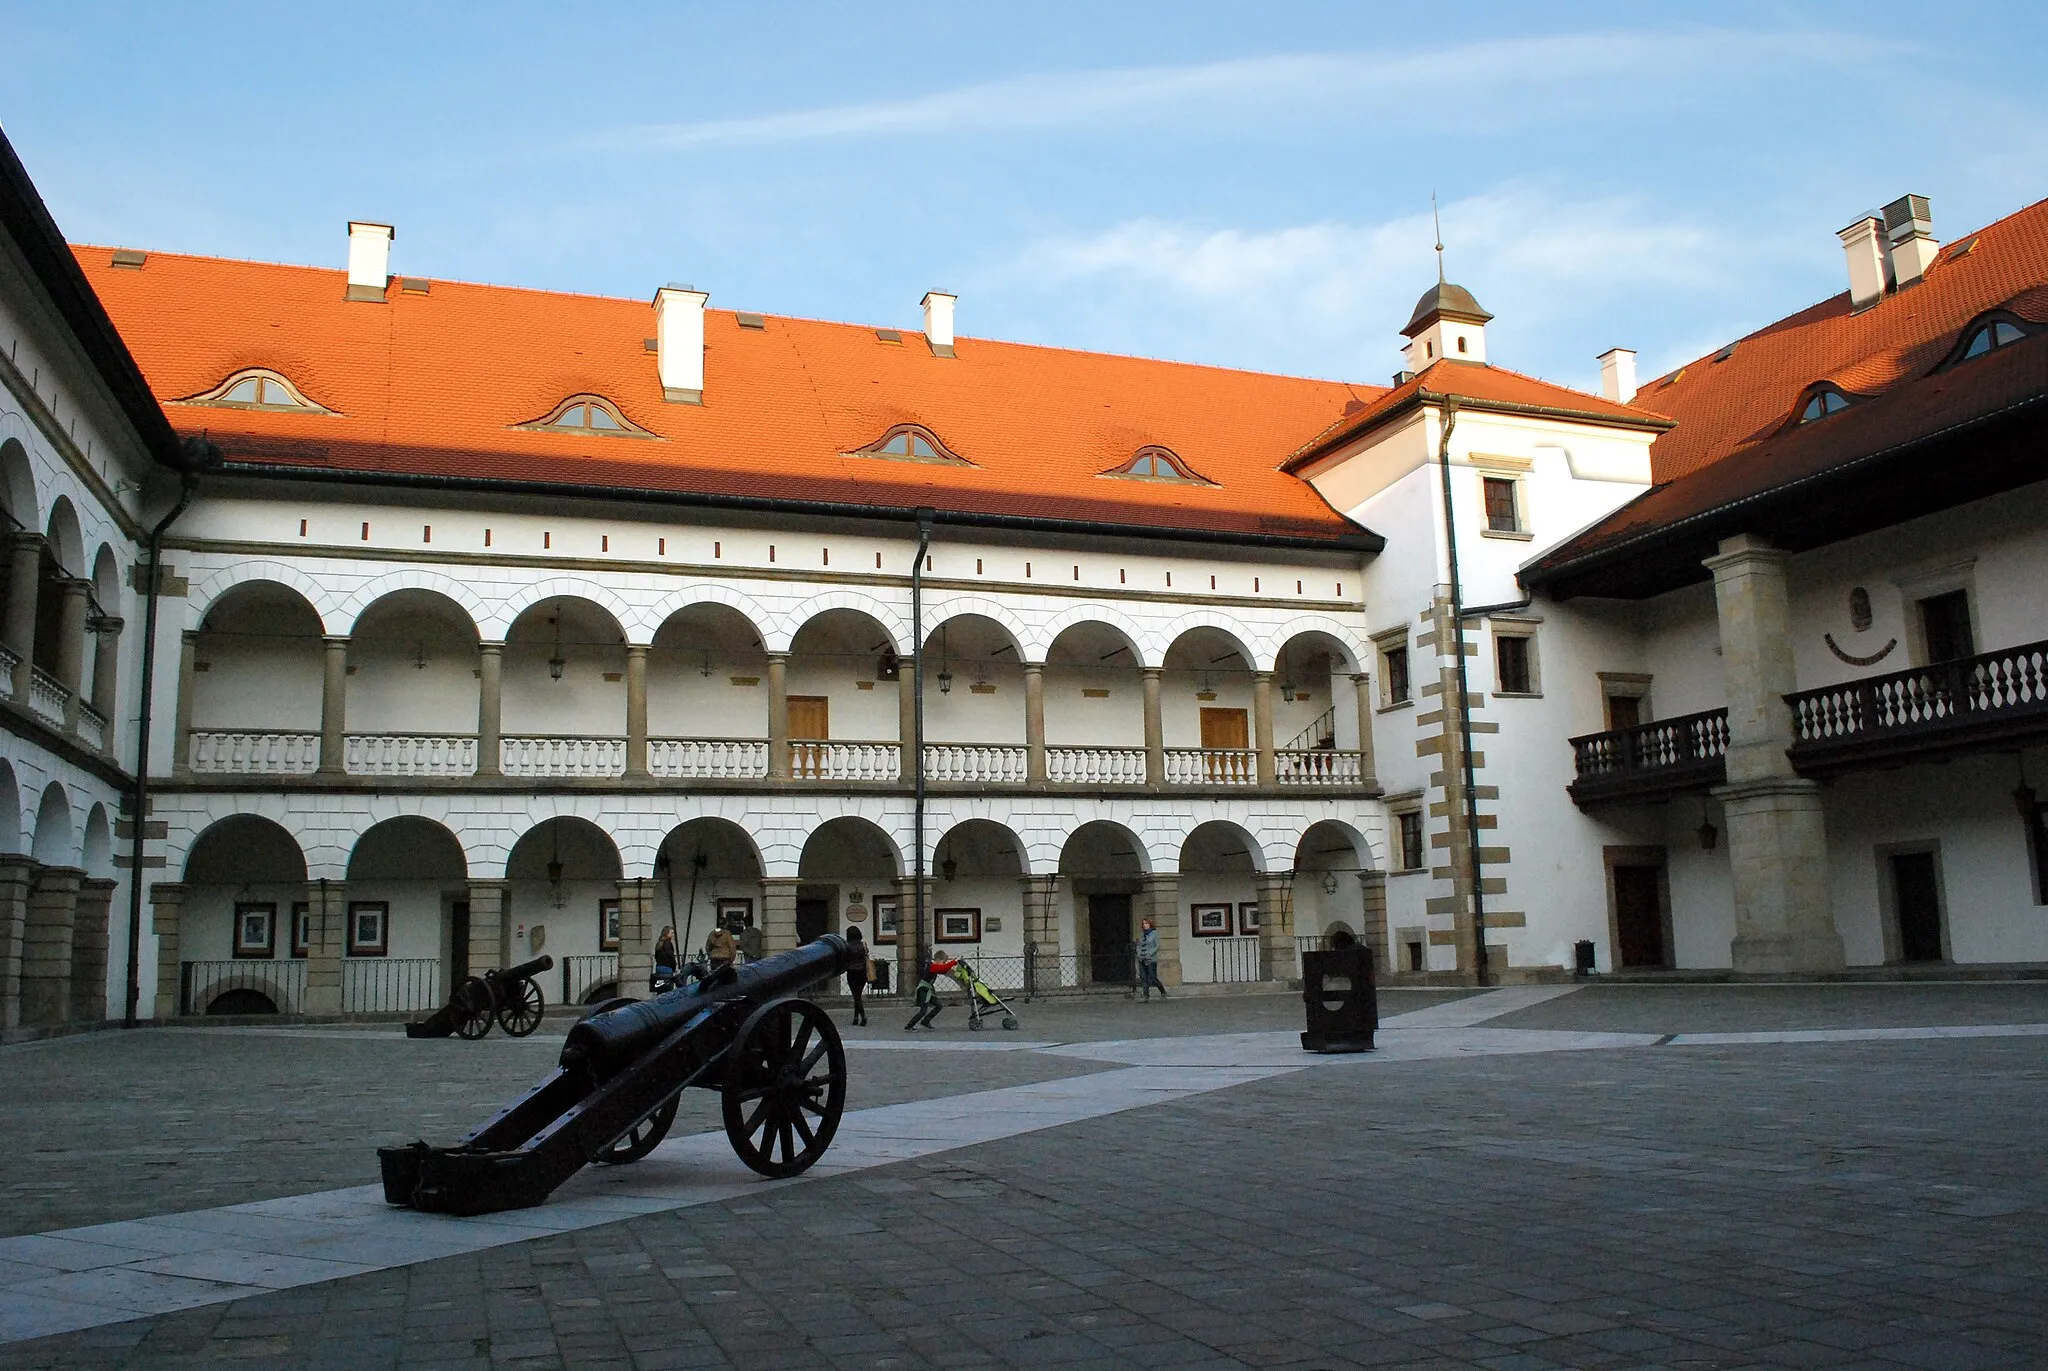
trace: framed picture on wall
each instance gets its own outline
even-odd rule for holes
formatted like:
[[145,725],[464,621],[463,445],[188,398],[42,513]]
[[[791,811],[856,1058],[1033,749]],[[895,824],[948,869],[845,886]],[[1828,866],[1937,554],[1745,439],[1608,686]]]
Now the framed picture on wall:
[[878,944],[895,944],[898,940],[898,923],[899,899],[895,896],[878,896],[872,900],[873,921],[872,942]]
[[310,902],[294,902],[291,907],[291,942],[290,955],[294,958],[306,958],[310,955],[311,935]]
[[622,905],[619,899],[600,899],[599,904],[599,948],[601,952],[618,952],[621,944]]
[[380,957],[388,954],[388,902],[351,902],[348,907],[349,917],[347,951],[349,956],[366,957]]
[[233,954],[236,958],[270,959],[274,956],[276,909],[275,903],[238,902],[235,907],[235,932]]
[[935,939],[938,943],[978,943],[981,938],[981,911],[977,908],[936,909],[934,917]]
[[744,926],[752,918],[753,902],[750,898],[738,897],[719,898],[716,904],[716,910],[719,921],[725,926],[736,931]]
[[1193,935],[1197,937],[1228,937],[1232,931],[1232,905],[1228,903],[1190,905],[1190,909]]
[[1261,929],[1260,908],[1258,902],[1242,902],[1237,905],[1237,934],[1248,936],[1258,934]]

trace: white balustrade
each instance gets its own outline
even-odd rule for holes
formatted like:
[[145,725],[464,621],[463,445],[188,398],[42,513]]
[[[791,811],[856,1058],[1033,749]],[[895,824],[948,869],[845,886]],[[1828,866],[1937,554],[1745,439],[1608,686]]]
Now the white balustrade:
[[51,723],[61,727],[65,720],[66,709],[70,699],[70,692],[58,682],[39,668],[32,667],[29,704],[34,713]]
[[21,658],[14,650],[4,645],[0,645],[0,698],[12,700],[14,696],[14,680]]
[[754,779],[766,777],[768,770],[768,745],[765,739],[654,738],[649,740],[649,770],[652,775],[665,778]]
[[107,738],[107,721],[89,706],[81,701],[78,708],[77,731],[79,739],[94,750],[105,750]]
[[188,742],[188,766],[195,774],[310,774],[319,768],[320,739],[317,733],[241,731],[193,731]]
[[795,779],[839,781],[843,780],[882,781],[897,780],[900,774],[900,754],[898,743],[873,741],[791,741],[791,774]]
[[1165,779],[1172,784],[1251,786],[1257,782],[1257,753],[1248,749],[1176,749],[1165,750]]
[[501,739],[501,769],[505,776],[610,777],[624,775],[626,740],[615,737],[506,736]]
[[939,743],[926,745],[924,751],[926,776],[933,781],[961,783],[1022,783],[1027,777],[1027,749],[1021,745],[992,745]]
[[1362,780],[1362,756],[1359,752],[1317,749],[1281,751],[1275,753],[1277,783],[1284,786],[1327,787],[1354,786]]
[[474,776],[477,762],[477,739],[468,735],[399,734],[350,734],[345,737],[344,770],[350,775],[397,776]]
[[1058,783],[1100,785],[1143,784],[1146,779],[1146,754],[1144,748],[1048,746],[1046,750],[1048,780]]

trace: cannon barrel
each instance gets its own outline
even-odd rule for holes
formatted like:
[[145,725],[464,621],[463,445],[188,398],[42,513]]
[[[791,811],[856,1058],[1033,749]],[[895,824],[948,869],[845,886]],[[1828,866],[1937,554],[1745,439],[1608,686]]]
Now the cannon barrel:
[[554,963],[551,955],[544,954],[527,962],[499,971],[487,973],[494,978],[502,981],[513,982],[529,979],[538,974],[552,969]]
[[559,1062],[565,1071],[586,1072],[598,1084],[610,1079],[689,1020],[712,1005],[739,998],[763,1001],[794,993],[811,984],[837,976],[865,962],[865,950],[856,952],[837,934],[826,934],[811,943],[724,971],[676,990],[590,1017],[571,1028]]

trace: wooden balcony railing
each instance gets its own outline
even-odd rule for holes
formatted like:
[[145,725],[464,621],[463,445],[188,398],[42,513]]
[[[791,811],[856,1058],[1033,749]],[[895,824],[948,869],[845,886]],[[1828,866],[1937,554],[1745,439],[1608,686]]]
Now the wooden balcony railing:
[[1257,784],[1257,752],[1249,749],[1170,748],[1165,750],[1165,779],[1170,784],[1238,786],[1249,786]]
[[187,765],[196,774],[256,774],[295,775],[310,774],[318,768],[321,738],[318,734],[280,731],[194,731],[188,736]]
[[1021,783],[1027,778],[1027,749],[1022,745],[991,745],[940,743],[927,743],[924,749],[925,770],[928,780],[944,783]]
[[350,734],[345,737],[344,768],[349,775],[394,776],[469,776],[475,774],[477,759],[477,739],[470,735],[394,733],[390,734]]
[[656,777],[704,779],[757,779],[767,777],[769,764],[768,742],[764,739],[726,739],[654,738],[649,740],[649,772]]
[[1568,789],[1575,803],[1584,806],[1601,802],[1649,800],[1708,787],[1725,781],[1725,759],[1729,735],[1725,708],[1645,724],[1632,729],[1612,730],[1571,739],[1577,762],[1577,778]]
[[1275,781],[1282,786],[1323,787],[1357,786],[1362,782],[1362,756],[1361,752],[1324,749],[1278,751],[1275,755]]
[[1146,780],[1146,753],[1144,748],[1068,746],[1047,746],[1046,751],[1048,780],[1055,783],[1089,785],[1143,785]]
[[1794,741],[1788,755],[1802,774],[1820,775],[1986,748],[2022,744],[2048,735],[2048,641],[2037,641],[1978,655],[1786,695],[1793,714]]
[[791,777],[802,780],[859,781],[891,781],[899,778],[900,770],[900,748],[894,741],[793,741],[789,744]]

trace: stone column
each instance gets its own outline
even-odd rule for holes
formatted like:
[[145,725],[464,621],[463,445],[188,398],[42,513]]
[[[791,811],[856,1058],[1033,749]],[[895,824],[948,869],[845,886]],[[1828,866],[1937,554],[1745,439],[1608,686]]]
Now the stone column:
[[[1137,918],[1152,918],[1159,935],[1160,956],[1158,966],[1160,981],[1167,986],[1180,986],[1183,982],[1180,936],[1180,906],[1178,873],[1153,874],[1145,879],[1144,890],[1134,904]],[[1134,928],[1131,935],[1134,943],[1138,932]]]
[[508,882],[500,880],[473,880],[469,881],[469,968],[471,976],[481,976],[485,970],[503,968],[509,964],[511,913]]
[[336,1015],[342,1012],[342,968],[347,936],[347,894],[345,882],[321,879],[308,884],[307,890],[310,924],[310,939],[307,959],[306,984],[301,1012],[310,1015]]
[[912,995],[921,969],[917,963],[920,946],[914,929],[916,886],[915,878],[906,876],[897,880],[895,888],[899,904],[899,934],[894,953],[897,963],[895,974],[898,993],[906,997]]
[[43,536],[30,532],[13,533],[9,548],[11,563],[5,626],[5,643],[19,656],[13,687],[14,698],[25,705],[28,699],[33,661]]
[[1705,562],[1714,575],[1730,733],[1725,784],[1712,792],[1725,810],[1736,922],[1731,958],[1737,972],[1770,973],[1834,970],[1844,966],[1844,950],[1832,916],[1823,807],[1818,784],[1796,776],[1785,753],[1792,740],[1792,715],[1782,697],[1796,687],[1785,553],[1750,535],[1722,539],[1719,553]]
[[476,776],[493,777],[501,774],[502,665],[504,642],[481,642],[479,646],[479,696]]
[[157,957],[157,974],[154,1000],[149,1017],[162,1022],[177,1017],[183,1010],[181,1000],[182,962],[181,958],[182,906],[189,887],[178,883],[158,882],[151,885],[148,892],[152,910],[151,931],[156,941]]
[[1373,870],[1357,873],[1361,889],[1361,939],[1372,951],[1375,972],[1383,974],[1396,970],[1392,952],[1392,941],[1387,922],[1386,872]]
[[333,776],[344,775],[344,743],[348,637],[330,634],[324,638],[324,666],[319,774]]
[[647,878],[626,878],[618,883],[621,914],[619,961],[619,994],[638,998],[644,996],[652,974],[652,954],[656,936],[655,882]]
[[1361,786],[1374,789],[1378,788],[1374,750],[1373,723],[1375,712],[1370,677],[1368,673],[1352,673],[1349,678],[1354,687],[1358,729],[1358,750],[1360,754]]
[[1027,958],[1031,959],[1027,983],[1037,989],[1050,989],[1056,982],[1057,957],[1059,950],[1058,904],[1058,876],[1027,876],[1019,878],[1023,924],[1022,934]]
[[89,621],[89,627],[96,638],[90,702],[93,709],[107,724],[105,750],[111,753],[115,750],[116,720],[116,702],[119,674],[119,642],[124,623],[120,617],[99,614]]
[[37,864],[22,855],[0,855],[0,1029],[19,1027],[21,1021],[21,976],[28,898]]
[[63,597],[61,605],[54,676],[68,693],[65,708],[65,729],[76,734],[83,683],[84,653],[90,582],[80,578],[67,578],[60,582]]
[[785,877],[761,879],[761,926],[765,951],[771,954],[796,947],[796,906],[798,879]]
[[22,1022],[27,1025],[52,1025],[64,1022],[70,1011],[73,935],[82,871],[73,868],[44,866],[37,871],[29,889],[24,933],[21,984]]
[[1043,682],[1044,667],[1042,663],[1025,663],[1023,667],[1025,692],[1025,733],[1027,757],[1027,782],[1043,784],[1047,779]]
[[647,661],[649,649],[646,645],[628,644],[626,651],[626,676],[627,698],[626,723],[627,744],[626,775],[630,777],[645,777],[649,774],[646,684]]
[[1292,980],[1296,974],[1293,907],[1294,899],[1294,877],[1292,872],[1255,873],[1253,878],[1259,901],[1261,970],[1262,979],[1270,981]]
[[1272,672],[1254,670],[1252,700],[1253,743],[1256,756],[1256,781],[1262,788],[1276,785],[1276,768],[1273,723]]
[[1163,725],[1160,694],[1162,672],[1160,668],[1143,668],[1141,672],[1143,696],[1143,721],[1147,784],[1156,787],[1164,784],[1165,776]]
[[190,741],[196,674],[196,656],[199,634],[192,630],[182,632],[173,733],[173,773],[181,775],[190,771]]
[[[767,657],[768,711],[767,727],[768,739],[768,774],[771,779],[788,779],[790,771],[789,725],[786,674],[788,653],[768,653]],[[793,937],[793,913],[791,927]]]
[[97,1023],[107,1019],[107,991],[106,982],[109,940],[109,918],[116,882],[110,879],[87,878],[81,881],[73,929],[71,975],[70,1020],[81,1023]]

